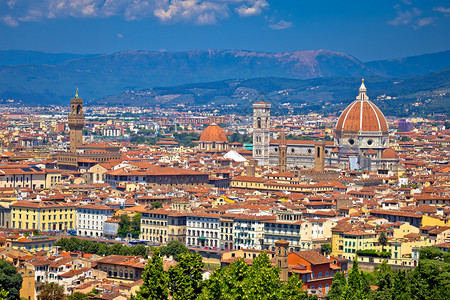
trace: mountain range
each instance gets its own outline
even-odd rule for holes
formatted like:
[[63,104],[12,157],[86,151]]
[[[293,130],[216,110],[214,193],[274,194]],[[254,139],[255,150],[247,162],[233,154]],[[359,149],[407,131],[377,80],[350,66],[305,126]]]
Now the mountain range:
[[[274,53],[234,50],[197,50],[181,52],[162,52],[132,50],[108,54],[54,54],[31,51],[10,51],[0,51],[0,99],[15,99],[27,104],[67,104],[70,97],[74,96],[75,88],[79,87],[79,94],[89,103],[108,103],[110,98],[113,104],[114,95],[124,95],[142,90],[158,90],[158,87],[172,87],[173,91],[184,85],[195,84],[202,86],[210,82],[215,85],[222,81],[224,87],[230,82],[250,83],[252,79],[256,79],[254,88],[260,91],[268,88],[268,82],[283,81],[297,89],[314,84],[317,79],[337,83],[327,87],[338,89],[329,91],[323,101],[332,101],[348,95],[337,92],[346,88],[338,86],[342,81],[357,82],[362,77],[373,77],[374,81],[390,86],[407,78],[415,78],[450,67],[450,51],[422,55],[398,59],[363,62],[348,54],[323,50]],[[444,78],[448,83],[448,73],[444,71]],[[208,102],[208,96],[204,96],[203,102]],[[277,80],[273,78],[285,78]],[[419,81],[419,87],[423,84]]]

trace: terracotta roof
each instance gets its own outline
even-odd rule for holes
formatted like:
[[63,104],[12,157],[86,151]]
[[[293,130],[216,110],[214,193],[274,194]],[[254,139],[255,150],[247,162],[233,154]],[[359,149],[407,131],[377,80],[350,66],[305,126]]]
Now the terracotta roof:
[[294,252],[294,254],[302,258],[307,261],[311,264],[314,265],[331,263],[331,260],[330,260],[315,250],[304,250],[306,251],[302,251]]

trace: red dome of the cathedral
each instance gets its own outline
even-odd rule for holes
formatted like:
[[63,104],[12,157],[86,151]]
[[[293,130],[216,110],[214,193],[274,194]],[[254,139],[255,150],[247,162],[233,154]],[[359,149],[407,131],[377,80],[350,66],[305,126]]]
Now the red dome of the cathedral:
[[203,132],[200,137],[200,141],[203,142],[208,142],[225,143],[228,141],[225,133],[222,129],[221,127],[214,123],[210,125],[203,131]]
[[374,132],[388,133],[388,126],[384,115],[376,105],[370,101],[366,94],[366,89],[363,81],[359,90],[359,95],[355,101],[353,102],[344,110],[339,119],[336,126],[336,134],[338,137],[345,133]]

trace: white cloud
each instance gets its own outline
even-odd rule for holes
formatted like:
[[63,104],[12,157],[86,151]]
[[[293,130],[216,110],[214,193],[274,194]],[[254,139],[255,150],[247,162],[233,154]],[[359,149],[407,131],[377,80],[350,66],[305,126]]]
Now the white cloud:
[[397,16],[395,19],[388,21],[388,24],[395,26],[408,24],[412,23],[415,19],[416,17],[420,16],[422,12],[416,8],[414,8],[406,10],[401,10],[398,6],[396,7],[397,11]]
[[449,8],[441,7],[436,7],[432,10],[436,11],[446,14],[450,14],[450,6]]
[[237,8],[235,8],[235,11],[242,17],[246,17],[258,15],[262,13],[263,9],[268,8],[269,4],[264,0],[256,0],[254,1],[249,1],[252,3],[246,3]]
[[0,14],[0,19],[9,26],[18,26],[20,22],[26,22],[41,21],[47,19],[60,19],[69,17],[76,18],[105,18],[113,16],[120,16],[129,21],[147,18],[156,18],[161,21],[166,23],[187,22],[192,22],[199,25],[214,24],[219,20],[229,17],[230,13],[234,12],[243,17],[252,16],[262,14],[264,9],[266,9],[270,6],[266,0],[38,0],[8,0],[2,7]]
[[10,16],[8,15],[1,18],[1,20],[8,26],[12,27],[16,27],[20,24]]
[[117,35],[118,38],[123,39],[124,38],[123,34],[119,33]]
[[415,24],[415,28],[419,28],[424,26],[432,24],[434,21],[435,20],[431,17],[426,17],[428,18],[422,18],[418,20],[416,26]]
[[289,28],[293,26],[293,24],[292,22],[288,22],[284,20],[280,20],[280,21],[274,24],[270,24],[269,27],[272,29],[277,30],[281,30]]

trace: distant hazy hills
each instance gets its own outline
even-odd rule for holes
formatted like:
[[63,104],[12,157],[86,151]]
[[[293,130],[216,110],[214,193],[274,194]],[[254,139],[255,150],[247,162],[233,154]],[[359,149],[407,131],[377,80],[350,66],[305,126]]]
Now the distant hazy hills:
[[[299,81],[317,78],[347,78],[352,81],[359,81],[362,76],[385,77],[396,77],[406,75],[421,75],[450,67],[450,51],[392,60],[377,61],[364,63],[347,54],[324,50],[277,53],[225,50],[197,50],[199,51],[171,52],[127,51],[109,54],[95,55],[53,54],[29,51],[0,51],[0,99],[20,99],[25,103],[66,104],[78,86],[80,96],[89,102],[104,102],[111,98],[106,96],[117,95],[125,92],[160,87],[171,87],[188,84],[220,81],[233,79],[246,80],[253,78],[274,77],[297,79],[295,84],[308,85]],[[335,91],[328,91],[335,96],[326,98],[332,101],[344,96]],[[264,89],[268,88],[261,80],[257,85]],[[339,86],[331,86],[336,89],[340,90]],[[206,95],[204,101],[209,101]]]
[[[97,100],[91,104],[122,106],[149,106],[172,107],[179,105],[184,105],[188,107],[210,105],[218,109],[223,113],[251,113],[252,103],[261,99],[272,104],[272,110],[276,113],[288,113],[286,104],[294,108],[294,113],[320,112],[337,114],[357,96],[361,78],[341,77],[327,77],[304,80],[282,78],[266,77],[241,80],[235,79],[204,83],[198,83],[169,87],[154,88],[135,91],[129,91]],[[366,85],[370,99],[378,105],[386,115],[406,116],[439,113],[450,113],[450,69],[445,69],[430,74],[391,78],[375,76],[366,77]]]

